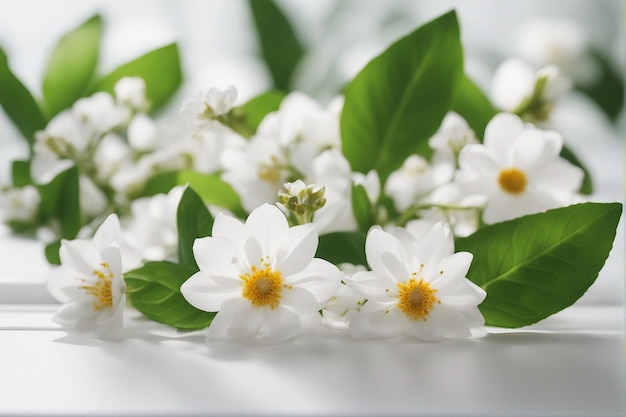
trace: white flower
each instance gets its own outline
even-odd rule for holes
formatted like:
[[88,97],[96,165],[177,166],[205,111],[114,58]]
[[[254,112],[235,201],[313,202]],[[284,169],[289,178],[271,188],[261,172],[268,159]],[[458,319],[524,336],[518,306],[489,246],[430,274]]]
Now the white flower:
[[146,85],[144,79],[139,77],[123,77],[115,84],[114,89],[116,99],[118,103],[129,108],[134,111],[139,112],[144,112],[148,110],[150,106],[150,102],[147,100],[146,93]]
[[184,101],[180,113],[182,118],[191,126],[196,128],[200,128],[205,126],[209,126],[216,117],[226,115],[232,109],[237,97],[237,91],[234,86],[229,86],[224,89],[213,87],[206,94],[202,94],[197,98],[188,99]]
[[131,147],[139,151],[150,151],[156,148],[158,144],[157,128],[153,120],[144,114],[138,114],[130,121],[127,132],[128,136],[128,141]]
[[358,273],[344,281],[352,288],[368,300],[350,322],[350,333],[358,338],[381,337],[393,337],[402,334],[413,335],[425,340],[437,340],[443,338],[468,337],[472,335],[472,328],[485,324],[477,307],[486,296],[485,292],[465,277],[473,256],[466,252],[454,253],[452,236],[439,222],[418,239],[405,229],[396,228],[390,233],[377,229],[371,229],[366,241],[366,258],[373,271]]
[[313,99],[301,92],[290,92],[282,101],[278,110],[267,115],[258,127],[257,134],[276,138],[283,147],[298,142],[303,142],[315,148],[318,152],[326,148],[336,148],[340,146],[339,122],[339,115],[343,105],[343,97],[339,97],[330,102],[328,109],[323,109]]
[[99,92],[89,97],[82,98],[76,101],[72,107],[72,112],[73,116],[77,122],[82,124],[95,136],[101,135],[125,124],[128,117],[128,110],[117,105],[110,94],[103,92]]
[[166,194],[159,194],[134,200],[131,204],[131,217],[123,219],[125,233],[124,236],[125,250],[129,250],[123,254],[129,257],[126,267],[139,266],[142,262],[149,261],[171,260],[177,252],[178,244],[177,221],[177,209],[185,187],[178,186],[173,188]]
[[463,149],[459,158],[460,169],[457,175],[458,184],[467,194],[478,194],[486,196],[487,200],[483,215],[484,222],[490,224],[570,204],[574,201],[583,179],[583,171],[559,156],[562,148],[562,139],[558,133],[539,129],[529,124],[525,125],[519,117],[509,114],[499,114],[494,117],[486,127],[484,144],[470,145]]
[[117,134],[113,133],[108,133],[102,138],[93,154],[93,160],[98,162],[95,167],[97,171],[97,178],[99,181],[106,182],[126,164],[137,164],[132,158],[134,153],[124,139]]
[[385,185],[385,192],[394,202],[397,209],[401,211],[405,210],[439,186],[447,182],[452,178],[454,171],[453,165],[448,163],[443,163],[431,164],[421,156],[414,154],[408,157],[399,169],[391,173]]
[[453,161],[465,145],[479,143],[474,132],[468,124],[466,120],[458,114],[454,112],[449,112],[445,116],[439,129],[429,140],[429,146],[436,151],[442,152],[449,156]]
[[[479,195],[466,195],[456,182],[441,185],[419,203],[425,206],[432,205],[431,208],[420,210],[419,213],[420,218],[426,220],[432,224],[441,221],[448,225],[456,236],[465,237],[475,232],[479,228],[480,210],[485,205],[486,197]],[[409,222],[406,227],[409,228],[413,222]]]
[[556,101],[568,91],[571,85],[570,80],[562,74],[558,67],[551,65],[542,68],[536,72],[525,62],[518,59],[510,59],[505,61],[497,68],[492,80],[491,95],[494,104],[503,111],[512,112],[529,119],[541,121],[547,119]]
[[47,283],[50,293],[60,302],[64,304],[54,317],[54,321],[68,328],[98,336],[107,336],[123,326],[123,312],[125,305],[125,284],[121,275],[122,268],[119,244],[121,239],[119,221],[116,215],[112,213],[97,230],[92,240],[77,239],[72,241],[62,240],[60,251],[61,265],[50,276]]
[[0,189],[0,219],[5,222],[11,222],[28,223],[34,220],[37,214],[41,200],[38,190],[33,185],[29,185],[22,188],[9,188],[5,190]]
[[343,276],[336,267],[325,260],[314,258],[318,241],[316,228],[312,223],[289,228],[285,217],[277,207],[265,204],[251,212],[245,224],[234,218],[219,213],[215,220],[212,236],[195,240],[193,249],[195,258],[200,270],[186,281],[181,288],[181,293],[190,304],[204,311],[219,311],[209,329],[208,337],[219,339],[237,339],[254,337],[261,331],[274,340],[286,340],[302,332],[304,325],[312,321],[320,321],[319,311],[334,294]]

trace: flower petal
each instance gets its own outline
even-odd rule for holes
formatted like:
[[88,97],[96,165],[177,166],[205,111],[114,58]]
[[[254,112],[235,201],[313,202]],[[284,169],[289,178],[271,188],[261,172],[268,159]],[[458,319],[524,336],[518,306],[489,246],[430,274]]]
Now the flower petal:
[[285,245],[280,252],[285,252],[285,256],[278,255],[278,261],[277,268],[285,275],[291,275],[302,271],[310,262],[314,258],[318,243],[318,234],[315,224],[306,224],[304,225],[296,226],[289,229],[288,235],[288,239],[284,241]]
[[458,252],[451,255],[444,257],[438,265],[437,268],[439,270],[431,283],[435,287],[441,292],[448,291],[449,286],[454,285],[466,276],[474,256],[468,252]]
[[570,163],[562,158],[559,158],[537,170],[536,175],[537,179],[536,186],[543,191],[557,193],[569,193],[578,191],[582,183],[584,177],[584,173],[582,169]]
[[99,267],[102,260],[99,255],[95,250],[91,242],[77,239],[72,241],[62,240],[61,247],[59,252],[61,263],[65,265],[80,274],[82,278],[92,282],[93,278],[93,271]]
[[344,278],[344,282],[353,290],[360,294],[365,298],[371,301],[373,300],[388,301],[390,296],[397,293],[397,282],[385,279],[383,279],[373,271],[365,271],[363,272],[358,272],[350,278]]
[[240,256],[239,249],[234,242],[226,238],[208,237],[195,239],[193,246],[194,257],[198,265],[199,269],[209,275],[217,275],[238,277],[239,273],[239,268]]
[[78,302],[64,304],[53,317],[53,321],[65,327],[73,327],[80,321],[93,319],[98,316],[99,312],[93,308],[93,299],[85,299],[85,300]]
[[[260,267],[264,260],[264,255],[263,250],[260,244],[255,237],[250,237],[245,240],[244,247],[245,258],[242,265],[246,270],[250,270],[252,266]],[[275,259],[272,259],[272,262],[275,262]]]
[[367,236],[365,248],[367,261],[373,271],[385,281],[387,286],[397,283],[397,278],[390,272],[382,261],[381,257],[383,253],[387,252],[399,259],[406,259],[405,252],[400,240],[391,234],[379,229],[372,229]]
[[260,206],[251,212],[245,224],[245,230],[246,236],[254,237],[259,243],[265,255],[274,258],[278,248],[277,243],[281,241],[288,232],[289,229],[287,220],[279,208],[266,203]]
[[429,229],[416,244],[416,261],[423,265],[411,265],[414,271],[421,270],[425,278],[433,277],[438,273],[437,268],[444,257],[449,254],[450,248],[449,236],[447,236],[442,223],[438,222]]
[[411,277],[411,272],[407,270],[407,268],[405,264],[395,256],[388,252],[386,252],[381,255],[381,262],[397,282],[403,282],[407,280]]
[[324,304],[334,295],[344,275],[334,264],[322,259],[314,258],[307,266],[304,270],[296,274],[289,276],[283,276],[283,282],[288,285],[303,288],[310,292],[317,301]]
[[323,304],[317,301],[310,291],[299,287],[291,287],[293,288],[283,289],[282,296],[280,303],[281,305],[286,307],[300,315],[313,314],[323,308]]
[[243,223],[239,220],[231,216],[226,215],[223,213],[218,213],[215,219],[212,230],[212,237],[226,238],[235,242],[242,242],[245,231]]
[[116,214],[110,214],[96,231],[92,240],[94,248],[99,251],[114,244],[117,246],[121,241],[120,223]]
[[432,321],[440,328],[441,336],[449,338],[470,337],[471,333],[466,316],[462,312],[443,304],[438,304],[433,309],[428,317],[428,321]]
[[493,117],[487,125],[485,129],[484,141],[484,145],[488,148],[494,151],[499,161],[505,161],[507,157],[509,150],[518,136],[524,130],[524,123],[518,116],[507,113],[500,113]]
[[200,310],[213,312],[221,310],[224,303],[231,298],[240,298],[241,290],[238,280],[229,277],[213,276],[209,276],[203,271],[199,271],[193,275],[182,284],[180,290],[184,298],[192,305]]
[[462,179],[466,181],[478,180],[484,177],[487,178],[496,177],[500,168],[500,164],[495,153],[484,145],[472,144],[464,147],[459,154],[459,159],[460,175],[462,175]]
[[263,316],[264,320],[263,325],[263,329],[271,339],[281,341],[285,341],[290,339],[297,335],[301,331],[302,327],[299,317],[296,313],[286,308],[280,306],[272,310],[266,309],[263,310]]
[[257,334],[261,326],[263,316],[261,309],[255,308],[247,301],[240,298],[234,298],[224,302],[220,310],[213,320],[209,328],[207,336],[208,339],[241,339],[251,337]]

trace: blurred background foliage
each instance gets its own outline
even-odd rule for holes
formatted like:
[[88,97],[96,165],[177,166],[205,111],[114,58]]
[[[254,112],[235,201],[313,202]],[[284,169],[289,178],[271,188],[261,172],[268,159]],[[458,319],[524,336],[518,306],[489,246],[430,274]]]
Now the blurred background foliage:
[[[518,38],[524,22],[537,17],[567,21],[577,26],[584,37],[587,63],[591,62],[594,75],[574,83],[574,88],[592,100],[611,122],[623,126],[624,70],[623,2],[616,0],[561,0],[548,2],[503,0],[439,1],[392,0],[383,2],[368,0],[322,0],[314,2],[287,0],[186,0],[178,2],[159,0],[115,1],[25,0],[17,4],[0,4],[0,86],[3,90],[0,99],[6,112],[0,116],[0,155],[9,160],[24,155],[25,151],[19,140],[20,135],[31,139],[34,131],[78,98],[99,90],[110,91],[115,80],[124,75],[142,75],[148,78],[149,95],[155,108],[162,107],[165,118],[176,119],[181,100],[211,86],[237,85],[240,104],[266,90],[303,91],[324,103],[343,90],[346,84],[366,63],[394,40],[427,20],[454,7],[459,15],[465,55],[465,71],[486,94],[494,70],[502,60],[519,55]],[[6,182],[9,170],[3,165],[0,180]]]

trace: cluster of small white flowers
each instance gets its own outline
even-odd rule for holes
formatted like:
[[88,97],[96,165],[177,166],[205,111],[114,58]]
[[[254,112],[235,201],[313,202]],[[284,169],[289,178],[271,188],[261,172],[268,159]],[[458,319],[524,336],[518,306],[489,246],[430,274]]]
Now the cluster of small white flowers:
[[261,123],[255,135],[241,148],[231,148],[225,151],[223,156],[224,170],[222,178],[232,186],[239,194],[244,208],[250,211],[262,204],[275,202],[277,194],[284,183],[300,179],[307,183],[323,184],[325,188],[326,205],[316,213],[313,222],[318,224],[323,232],[356,230],[356,223],[351,211],[352,169],[340,150],[339,117],[343,102],[342,98],[334,99],[325,110],[309,97],[299,92],[293,92],[284,98],[278,110],[267,115]]
[[[323,324],[331,328],[347,329],[356,338],[411,336],[426,340],[479,336],[484,322],[478,307],[487,294],[466,278],[473,255],[454,251],[454,236],[469,236],[483,224],[494,223],[577,202],[584,172],[561,157],[563,141],[559,134],[530,123],[545,123],[558,98],[569,88],[569,80],[549,61],[537,71],[521,60],[508,60],[494,73],[492,101],[502,111],[487,124],[483,137],[479,137],[459,114],[450,111],[429,141],[433,156],[411,155],[382,184],[377,172],[355,173],[342,153],[339,123],[344,98],[334,99],[325,109],[301,92],[288,93],[277,110],[266,115],[250,138],[235,127],[237,90],[233,87],[215,88],[183,103],[180,115],[190,129],[179,140],[164,144],[161,131],[145,113],[149,107],[141,79],[122,79],[115,87],[115,97],[102,92],[77,102],[72,109],[55,117],[45,130],[37,134],[32,175],[36,182],[46,182],[74,163],[81,167],[80,187],[82,211],[93,218],[101,215],[107,203],[126,201],[130,212],[122,219],[123,235],[116,216],[109,217],[90,240],[61,241],[61,265],[50,280],[50,292],[66,304],[55,319],[63,325],[104,335],[123,326],[124,284],[120,274],[154,260],[176,260],[178,244],[176,214],[184,187],[174,187],[169,193],[136,199],[136,195],[150,177],[162,171],[188,169],[207,174],[217,174],[237,192],[244,210],[250,213],[245,222],[223,213],[217,214],[210,237],[196,239],[192,249],[199,270],[179,288],[187,302],[200,310],[217,313],[208,330],[209,339],[251,339],[260,335],[278,340],[291,339]],[[359,230],[352,205],[352,191],[356,185],[363,186],[376,216],[366,238],[365,253],[368,266],[344,264],[338,266],[315,257],[320,234]],[[0,201],[9,220],[28,222],[37,216],[38,195],[34,186],[0,193]]]

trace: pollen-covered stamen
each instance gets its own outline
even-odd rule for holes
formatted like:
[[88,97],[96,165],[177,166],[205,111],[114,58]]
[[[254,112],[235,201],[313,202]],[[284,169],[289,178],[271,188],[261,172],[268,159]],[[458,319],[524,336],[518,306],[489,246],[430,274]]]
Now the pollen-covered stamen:
[[498,182],[501,188],[508,193],[516,195],[522,193],[526,187],[527,183],[527,178],[525,174],[519,169],[514,167],[512,168],[506,168],[501,170],[498,177]]
[[416,279],[417,274],[413,273],[411,279],[405,283],[398,283],[398,308],[408,317],[413,320],[426,320],[434,305],[441,302],[436,296],[437,289],[431,287],[429,283],[425,282],[423,278]]
[[265,261],[261,269],[253,265],[249,273],[239,276],[244,282],[242,296],[247,299],[256,307],[263,307],[268,306],[273,309],[279,306],[282,295],[283,283],[281,272],[272,269]]
[[87,285],[83,284],[79,288],[83,290],[88,294],[96,298],[93,305],[94,310],[101,310],[105,308],[111,308],[113,305],[113,298],[111,288],[112,282],[114,275],[110,268],[109,264],[105,262],[100,264],[101,268],[92,271],[92,273],[97,279],[93,285]]

